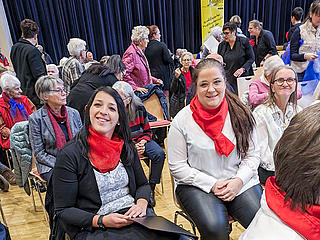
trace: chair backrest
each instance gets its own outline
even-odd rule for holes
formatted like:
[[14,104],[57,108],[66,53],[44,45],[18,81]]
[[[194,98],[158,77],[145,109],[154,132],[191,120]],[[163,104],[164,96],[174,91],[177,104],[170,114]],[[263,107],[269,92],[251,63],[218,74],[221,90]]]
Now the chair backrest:
[[154,93],[146,100],[143,103],[147,111],[148,112],[157,118],[158,122],[160,120],[165,120],[164,115],[163,109],[161,106],[158,96]]
[[249,76],[247,77],[243,77],[237,78],[238,94],[238,96],[241,100],[243,96],[243,95],[249,91],[249,86],[251,82],[255,79],[255,76]]

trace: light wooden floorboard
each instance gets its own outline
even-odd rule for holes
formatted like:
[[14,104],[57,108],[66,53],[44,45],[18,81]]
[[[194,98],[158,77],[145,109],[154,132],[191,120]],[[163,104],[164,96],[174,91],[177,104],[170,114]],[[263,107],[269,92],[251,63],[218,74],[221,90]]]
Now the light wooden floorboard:
[[[0,192],[0,197],[3,209],[8,225],[12,240],[44,240],[49,238],[49,228],[44,218],[44,217],[38,195],[35,195],[36,203],[38,212],[34,212],[31,196],[27,195],[24,190],[16,186],[10,186],[9,192]],[[156,191],[156,198],[157,204],[155,208],[156,213],[172,221],[174,220],[174,213],[177,209],[173,202],[171,184],[167,162],[165,163],[163,172],[164,186],[164,194],[160,194],[161,190],[160,185],[157,186]],[[244,230],[239,223],[234,223],[231,235],[232,240],[236,240]],[[181,217],[178,217],[178,224],[183,226],[186,229],[191,230],[190,224]],[[146,173],[149,173],[147,168],[143,163]]]

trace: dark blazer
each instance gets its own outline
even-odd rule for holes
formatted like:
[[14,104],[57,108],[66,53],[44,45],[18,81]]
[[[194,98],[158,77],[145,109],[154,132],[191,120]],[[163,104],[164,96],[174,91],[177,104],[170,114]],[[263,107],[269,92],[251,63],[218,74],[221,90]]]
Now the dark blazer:
[[149,63],[149,66],[151,71],[151,75],[162,80],[164,84],[164,90],[169,90],[170,86],[170,69],[169,65],[173,63],[173,59],[171,57],[167,47],[166,44],[157,40],[151,40],[148,44],[148,45],[145,51],[145,54]]
[[102,86],[108,86],[112,87],[113,84],[118,80],[115,76],[114,74],[109,74],[105,76],[100,77],[99,75],[85,72],[80,78],[77,84],[72,88],[70,93],[67,99],[67,105],[78,110],[80,114],[82,121],[84,118],[84,108],[85,106],[88,102],[91,96],[96,89]]
[[[73,238],[81,229],[92,230],[92,220],[97,211],[99,210],[102,204],[93,168],[88,159],[88,157],[83,155],[80,143],[74,138],[61,148],[57,156],[57,159],[53,174],[53,192],[55,209],[60,223],[68,234]],[[138,155],[136,153],[132,162],[130,165],[124,165],[129,178],[129,192],[136,200],[141,198],[149,200],[151,190],[144,173]]]
[[34,85],[38,78],[43,75],[46,75],[46,70],[45,63],[42,58],[39,50],[33,45],[28,41],[21,38],[13,45],[10,53],[10,57],[15,71],[17,76],[21,83],[21,88],[23,92],[23,95],[25,95],[39,108],[40,101],[35,92]]
[[[40,174],[48,172],[54,167],[58,150],[57,151],[56,138],[55,133],[45,106],[44,106],[29,116],[29,135],[31,147],[36,159],[37,169]],[[75,136],[82,127],[82,123],[78,111],[70,107],[66,107],[67,109],[68,117],[71,129],[72,136]]]

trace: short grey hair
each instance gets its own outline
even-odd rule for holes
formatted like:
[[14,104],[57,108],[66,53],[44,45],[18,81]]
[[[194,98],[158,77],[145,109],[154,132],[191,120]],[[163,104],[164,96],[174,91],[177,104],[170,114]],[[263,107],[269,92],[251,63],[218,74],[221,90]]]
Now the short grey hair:
[[131,40],[136,44],[138,44],[139,41],[145,38],[147,38],[148,40],[149,30],[146,26],[137,26],[132,29],[132,31]]
[[274,71],[275,70],[285,65],[282,59],[277,55],[273,55],[266,59],[263,65],[263,67],[264,75],[267,76],[271,75]]
[[124,81],[118,81],[113,84],[112,88],[119,92],[120,90],[126,99],[127,98],[131,97],[131,101],[128,106],[128,117],[130,122],[134,122],[136,117],[136,112],[138,107],[144,106],[140,98],[136,96],[130,84]]
[[86,48],[86,42],[83,40],[79,38],[71,38],[69,41],[68,45],[67,43],[67,48],[70,55],[73,56],[77,57],[80,56],[80,52],[85,50]]
[[18,78],[13,74],[9,72],[4,72],[1,76],[0,81],[0,85],[3,92],[8,92],[8,91],[16,86],[21,86],[21,84]]
[[53,69],[54,67],[54,71],[57,73],[59,73],[58,67],[54,64],[50,64],[46,65],[46,68],[47,70],[52,67]]
[[185,52],[183,52],[180,58],[180,62],[182,62],[183,58],[188,55],[189,56],[190,56],[192,62],[193,60],[193,54],[187,51]]
[[50,75],[46,75],[41,77],[36,81],[35,86],[35,91],[39,99],[43,102],[45,102],[43,98],[43,94],[45,93],[49,93],[58,83],[64,85],[64,83],[62,79]]
[[210,35],[216,38],[219,37],[223,36],[222,35],[222,28],[220,26],[217,26],[213,27],[210,31]]

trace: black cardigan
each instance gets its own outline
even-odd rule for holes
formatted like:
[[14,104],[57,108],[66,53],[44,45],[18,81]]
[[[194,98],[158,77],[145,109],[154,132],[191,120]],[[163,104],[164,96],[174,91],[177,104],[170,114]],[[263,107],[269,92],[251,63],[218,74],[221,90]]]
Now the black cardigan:
[[[63,226],[64,230],[69,234],[72,239],[80,230],[85,229],[92,232],[92,220],[96,213],[100,208],[102,204],[92,165],[90,164],[88,159],[82,154],[82,148],[79,142],[74,138],[62,147],[57,156],[52,178],[53,180],[53,192],[55,211],[57,214],[59,223]],[[129,192],[136,200],[141,198],[149,201],[151,190],[144,173],[138,155],[135,153],[135,158],[131,165],[124,165],[129,178]]]

